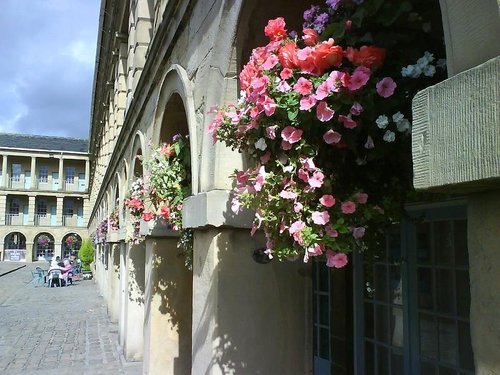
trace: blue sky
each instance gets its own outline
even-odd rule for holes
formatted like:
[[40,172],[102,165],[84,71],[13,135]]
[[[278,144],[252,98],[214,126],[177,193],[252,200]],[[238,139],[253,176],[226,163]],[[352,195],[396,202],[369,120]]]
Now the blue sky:
[[90,118],[90,108],[100,5],[100,0],[1,0],[2,9],[0,13],[0,132],[62,136],[88,138]]

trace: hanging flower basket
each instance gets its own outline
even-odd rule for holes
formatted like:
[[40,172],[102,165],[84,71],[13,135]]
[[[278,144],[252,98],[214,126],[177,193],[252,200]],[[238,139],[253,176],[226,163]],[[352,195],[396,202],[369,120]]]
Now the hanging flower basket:
[[48,247],[49,244],[51,240],[50,239],[47,235],[43,235],[43,234],[39,236],[37,242],[38,246],[43,247]]

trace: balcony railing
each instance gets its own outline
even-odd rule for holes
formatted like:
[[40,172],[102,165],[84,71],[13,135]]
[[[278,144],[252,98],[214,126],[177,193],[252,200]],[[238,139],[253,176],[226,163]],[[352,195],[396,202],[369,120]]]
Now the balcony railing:
[[6,224],[7,225],[24,225],[24,215],[21,213],[13,214],[15,213],[8,213],[5,218]]
[[34,224],[37,226],[55,226],[56,224],[55,220],[55,216],[48,214],[35,214],[34,220]]

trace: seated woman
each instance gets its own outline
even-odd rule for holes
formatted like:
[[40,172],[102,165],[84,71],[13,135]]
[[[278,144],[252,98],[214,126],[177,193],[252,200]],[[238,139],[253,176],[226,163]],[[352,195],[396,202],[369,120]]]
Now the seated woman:
[[73,274],[73,267],[69,260],[67,259],[65,259],[63,263],[64,263],[64,267],[61,268],[62,272],[62,276],[65,283],[69,282],[68,281],[68,277],[71,273],[71,277]]

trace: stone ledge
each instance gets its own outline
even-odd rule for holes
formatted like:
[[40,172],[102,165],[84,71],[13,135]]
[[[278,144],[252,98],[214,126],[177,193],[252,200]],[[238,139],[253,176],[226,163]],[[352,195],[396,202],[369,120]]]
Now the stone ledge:
[[124,241],[126,237],[126,233],[125,229],[120,229],[116,231],[109,231],[107,237],[107,242],[112,243],[116,243],[122,241]]
[[140,221],[140,226],[139,233],[141,236],[158,237],[179,237],[181,232],[172,229],[160,220],[155,219],[147,222],[143,220]]
[[413,100],[413,117],[412,146],[414,181],[414,188],[453,191],[459,193],[467,193],[500,186],[500,128],[499,124],[500,80],[500,56],[419,92]]
[[225,190],[213,190],[208,192],[200,193],[195,196],[189,197],[184,201],[183,212],[183,227],[188,228],[197,228],[209,226],[218,227],[251,228],[254,215],[250,210],[245,210],[236,215],[231,210],[231,195],[229,191]]

